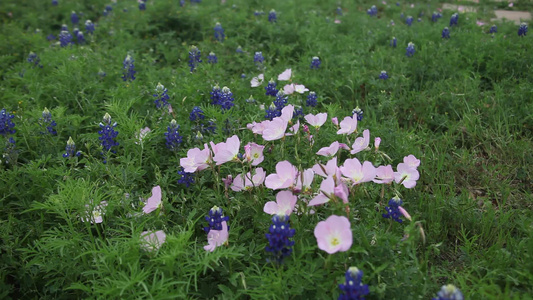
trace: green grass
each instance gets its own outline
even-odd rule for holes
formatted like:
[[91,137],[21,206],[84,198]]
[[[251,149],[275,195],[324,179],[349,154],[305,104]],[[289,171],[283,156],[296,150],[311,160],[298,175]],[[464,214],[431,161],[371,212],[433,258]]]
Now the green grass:
[[[148,1],[146,11],[140,12],[135,1],[119,1],[107,17],[101,15],[108,1],[62,1],[54,8],[49,1],[8,1],[0,7],[0,102],[14,117],[16,134],[1,136],[0,151],[12,136],[17,150],[0,159],[0,298],[25,299],[119,298],[326,299],[338,297],[346,270],[354,265],[364,272],[363,283],[370,285],[369,299],[431,299],[444,284],[455,284],[467,299],[532,299],[533,291],[533,140],[533,77],[532,34],[519,38],[516,24],[498,23],[498,34],[488,34],[491,23],[479,28],[475,20],[490,20],[491,10],[502,5],[489,2],[478,4],[480,14],[461,14],[449,40],[442,40],[441,33],[453,12],[445,11],[441,20],[431,23],[431,15],[440,4],[436,2],[379,6],[379,18],[367,16],[371,1],[342,2],[343,16],[336,16],[337,1],[281,1],[229,0],[224,5],[215,0],[180,7],[179,1]],[[351,189],[349,211],[353,241],[351,250],[330,255],[319,249],[312,230],[330,215],[347,215],[344,205],[331,203],[315,208],[316,214],[291,214],[291,227],[295,229],[293,252],[281,266],[267,262],[266,237],[272,218],[263,212],[264,203],[274,200],[277,192],[261,187],[246,193],[225,189],[220,179],[250,171],[247,164],[230,163],[199,172],[190,188],[178,183],[180,161],[190,149],[238,135],[242,146],[251,141],[266,145],[264,162],[260,164],[270,175],[279,161],[288,160],[301,170],[327,160],[314,154],[336,140],[346,142],[329,120],[317,133],[311,128],[315,143],[311,146],[302,130],[295,136],[268,143],[245,128],[247,123],[265,120],[259,103],[268,107],[274,99],[265,95],[264,86],[287,68],[293,68],[293,82],[303,84],[318,95],[318,107],[305,107],[306,95],[292,94],[288,103],[303,107],[305,114],[325,112],[342,120],[357,106],[364,110],[364,119],[357,126],[382,139],[381,149],[392,161],[374,151],[364,151],[354,156],[378,165],[392,164],[394,168],[410,153],[421,159],[420,177],[414,190],[396,184],[385,188],[370,182]],[[82,12],[81,22],[90,19],[97,24],[94,36],[85,35],[87,44],[63,48],[45,39],[48,34],[58,35],[62,23],[70,25],[70,11]],[[206,252],[205,216],[214,204],[223,208],[230,225],[228,245]],[[118,123],[117,151],[104,165],[97,126],[106,112]],[[414,220],[400,224],[382,217],[388,200],[398,193]],[[210,91],[215,84],[229,87],[235,97],[235,106],[225,114],[211,104]],[[188,119],[193,106],[200,106],[218,129],[215,133],[204,132],[202,141],[195,139],[198,124]],[[158,251],[151,253],[140,249],[140,234],[147,230],[164,230],[168,238]],[[95,224],[80,221],[88,203],[108,202],[103,223]],[[158,184],[163,190],[163,209],[147,215],[142,214],[142,202]],[[168,88],[173,115],[156,110],[152,95],[158,82]],[[184,141],[176,153],[166,149],[164,132],[174,117]],[[265,55],[265,82],[259,88],[250,88],[250,80],[259,73],[252,59],[257,50]],[[122,82],[122,62],[128,53],[135,59],[136,81]],[[58,135],[44,134],[40,119],[45,106],[51,111]],[[192,74],[187,63],[190,45],[200,48],[203,61]],[[68,160],[62,157],[68,137],[72,137],[82,155]],[[213,38],[214,23],[221,22],[227,38],[221,44]],[[135,134],[146,125],[153,131],[139,144]],[[30,51],[38,54],[42,69],[26,61]],[[416,45],[416,54],[409,59],[404,54],[408,41]],[[323,64],[317,71],[309,68],[312,56],[319,56]],[[411,28],[400,18],[401,12],[416,18]],[[207,65],[207,53],[216,52],[219,64]],[[278,23],[268,23],[268,12],[274,8],[278,14]],[[312,192],[318,192],[322,179],[315,175]],[[518,1],[513,9],[530,9],[526,2]],[[389,72],[389,80],[378,80],[381,69]],[[339,163],[352,156],[344,151],[339,156]],[[388,45],[394,35],[398,41],[397,49]],[[304,203],[299,200],[300,209],[309,212]],[[267,14],[255,17],[256,9]],[[252,95],[256,103],[245,102]]]

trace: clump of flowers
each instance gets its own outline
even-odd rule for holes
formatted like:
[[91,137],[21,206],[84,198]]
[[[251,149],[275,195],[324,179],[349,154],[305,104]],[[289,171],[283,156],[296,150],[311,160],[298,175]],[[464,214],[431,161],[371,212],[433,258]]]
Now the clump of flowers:
[[119,145],[119,144],[115,139],[119,133],[115,130],[117,123],[112,121],[111,117],[107,112],[103,118],[103,122],[100,123],[99,126],[101,130],[97,132],[100,136],[99,139],[101,143],[103,151],[102,153],[104,157],[104,163],[108,162],[105,153],[109,152],[116,153],[116,151],[112,148]]
[[518,32],[518,36],[519,36],[523,37],[527,35],[528,27],[526,23],[524,22],[522,22],[519,27]]
[[155,99],[154,102],[156,106],[158,109],[166,107],[169,105],[169,97],[167,93],[169,91],[160,83],[158,83],[155,90],[156,93],[152,95]]
[[202,62],[201,57],[201,52],[195,45],[191,46],[189,53],[189,62],[188,64],[190,68],[190,72],[193,72],[197,67],[200,62]]
[[363,273],[362,271],[355,267],[350,267],[347,271],[345,275],[345,280],[344,284],[339,284],[339,288],[341,289],[341,295],[337,298],[340,300],[353,300],[366,299],[363,297],[369,293],[369,289],[368,285],[362,283],[362,279]]
[[254,62],[257,68],[260,70],[264,69],[264,64],[263,66],[264,60],[264,56],[263,58],[262,52],[256,52],[254,56]]
[[136,79],[135,74],[136,73],[134,63],[134,59],[129,55],[127,55],[123,62],[123,74],[122,78],[124,82],[128,80],[132,81]]
[[352,115],[356,115],[357,122],[358,121],[362,121],[363,119],[363,115],[364,113],[362,109],[361,109],[357,106],[356,108],[352,110]]
[[73,44],[72,40],[72,36],[68,31],[64,30],[62,30],[59,36],[60,46],[62,47],[66,47],[69,45]]
[[215,53],[214,52],[210,52],[207,58],[208,59],[208,63],[212,64],[216,64],[218,61],[218,59]]
[[437,12],[433,12],[432,16],[431,18],[433,22],[437,22],[439,18],[440,19],[442,16],[442,14]]
[[235,105],[234,104],[233,102],[234,100],[233,94],[229,88],[227,87],[223,87],[221,90],[219,102],[220,107],[221,105],[222,110],[228,110]]
[[273,8],[269,13],[268,18],[269,22],[273,23],[277,21],[277,15],[275,10]]
[[385,80],[389,78],[389,77],[386,71],[381,71],[379,78],[380,79]]
[[178,130],[180,126],[177,123],[175,119],[172,119],[172,120],[167,128],[167,132],[165,133],[164,133],[166,141],[166,147],[172,151],[177,151],[179,148],[182,142],[182,137],[179,133]]
[[408,16],[405,21],[408,26],[411,26],[413,21],[414,20],[412,16]]
[[432,300],[463,300],[463,296],[460,290],[455,286],[451,284],[447,284],[449,285],[442,286],[441,290],[437,293],[437,297],[436,298],[432,298]]
[[229,229],[227,222],[229,221],[229,217],[223,216],[223,212],[221,208],[215,206],[209,211],[209,215],[205,217],[209,224],[207,227],[204,227],[204,231],[208,232],[208,245],[204,246],[204,249],[207,251],[213,252],[216,248],[226,243],[228,239],[229,235],[228,231]]
[[460,16],[456,13],[455,13],[451,16],[449,26],[452,27],[454,25],[458,25],[458,16]]
[[306,102],[306,106],[311,107],[316,107],[317,103],[317,96],[315,92],[312,91],[308,94]]
[[319,69],[320,65],[321,65],[321,61],[320,61],[319,57],[316,56],[312,58],[310,68],[313,69]]
[[409,42],[407,47],[406,50],[406,56],[408,57],[412,57],[414,55],[415,51],[415,47],[414,43],[410,42]]
[[264,93],[268,96],[276,96],[278,92],[278,89],[276,89],[276,83],[272,78],[268,83],[266,87],[265,86],[266,93]]
[[56,123],[52,118],[52,116],[50,112],[47,108],[45,108],[42,113],[42,118],[40,118],[41,126],[44,125],[46,126],[47,132],[51,134],[52,135],[56,135],[57,133],[55,129],[53,128],[57,125]]
[[205,217],[205,220],[209,223],[208,226],[204,227],[204,232],[208,233],[212,230],[222,230],[222,224],[223,222],[227,222],[229,221],[229,217],[223,215],[223,209],[217,206],[213,206],[210,210],[208,214],[209,215]]
[[195,106],[191,112],[189,116],[189,119],[192,121],[197,121],[202,120],[205,118],[203,110],[200,107],[196,106]]
[[217,22],[214,28],[214,36],[215,40],[220,41],[218,42],[223,42],[225,38],[224,30],[219,22]]
[[191,173],[185,172],[183,167],[180,167],[180,170],[178,170],[178,174],[182,176],[178,179],[178,183],[181,184],[185,185],[188,189],[190,186],[190,185],[195,183],[195,178],[194,173]]
[[8,113],[6,109],[4,107],[0,112],[0,135],[1,135],[5,136],[9,134],[13,134],[17,131],[14,129],[12,129],[16,126],[12,120],[15,116],[9,113]]
[[28,62],[34,65],[31,66],[34,67],[44,68],[43,67],[40,63],[40,58],[34,52],[30,52],[28,56],[27,61]]
[[264,249],[272,255],[272,261],[279,263],[282,263],[283,259],[291,254],[293,249],[294,241],[290,240],[295,234],[295,230],[290,228],[288,215],[274,215],[272,218],[272,224],[269,229],[269,233],[265,234],[270,244]]
[[370,16],[376,16],[378,12],[378,10],[376,6],[374,5],[369,9],[367,10],[367,14]]
[[90,20],[86,20],[85,25],[85,29],[87,33],[92,35],[94,33],[95,27],[94,23]]
[[400,198],[396,197],[391,198],[388,203],[389,206],[385,207],[387,213],[381,215],[385,218],[390,218],[399,223],[401,223],[404,221],[399,217],[404,216],[408,219],[410,219],[410,217],[405,210],[400,206],[404,203],[403,202]]
[[444,38],[449,39],[450,37],[450,32],[448,28],[449,27],[445,27],[442,32],[442,38]]
[[81,152],[80,151],[76,151],[76,146],[74,140],[73,141],[72,137],[69,137],[65,150],[67,152],[63,154],[64,159],[65,158],[69,158],[69,159],[75,156],[80,156],[81,154]]

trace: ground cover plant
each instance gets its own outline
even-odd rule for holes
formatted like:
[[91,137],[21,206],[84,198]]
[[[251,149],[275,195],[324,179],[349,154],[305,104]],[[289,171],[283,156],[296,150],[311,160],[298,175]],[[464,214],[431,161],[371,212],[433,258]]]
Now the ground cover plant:
[[[526,23],[490,22],[491,9],[502,4],[476,3],[479,13],[441,11],[439,2],[194,0],[168,1],[26,1],[4,1],[0,7],[1,144],[0,189],[0,297],[10,299],[134,298],[247,299],[530,299],[533,292],[532,134],[533,128],[533,42]],[[515,8],[532,9],[517,1]]]

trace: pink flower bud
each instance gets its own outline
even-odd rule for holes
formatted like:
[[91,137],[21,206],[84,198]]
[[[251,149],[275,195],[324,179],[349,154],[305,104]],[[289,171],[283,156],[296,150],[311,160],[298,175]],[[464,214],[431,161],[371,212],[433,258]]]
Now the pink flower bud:
[[339,118],[335,117],[331,119],[332,123],[337,126],[338,126],[339,122],[338,124],[338,119]]
[[378,150],[381,142],[381,138],[380,137],[376,137],[374,143],[375,149]]

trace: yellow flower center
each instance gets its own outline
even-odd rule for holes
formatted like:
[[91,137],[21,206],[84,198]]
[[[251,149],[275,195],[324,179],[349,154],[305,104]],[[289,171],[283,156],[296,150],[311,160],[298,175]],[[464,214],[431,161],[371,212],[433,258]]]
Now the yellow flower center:
[[340,244],[340,240],[338,238],[334,237],[333,239],[332,237],[331,244],[331,245],[336,246]]

